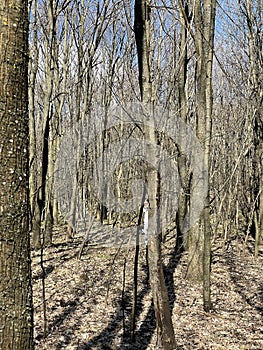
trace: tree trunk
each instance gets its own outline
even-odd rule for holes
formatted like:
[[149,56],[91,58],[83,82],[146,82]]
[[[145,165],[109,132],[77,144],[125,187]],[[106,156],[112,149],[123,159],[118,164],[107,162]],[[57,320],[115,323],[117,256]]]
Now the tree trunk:
[[0,349],[27,350],[33,349],[32,293],[31,282],[29,231],[29,188],[28,184],[29,172],[29,129],[28,106],[28,86],[27,82],[28,70],[28,6],[27,1],[19,0],[15,2],[6,0],[0,3],[0,116],[1,123],[0,132],[0,277]]
[[[178,169],[181,183],[181,187],[179,197],[178,209],[176,217],[176,230],[177,232],[176,249],[178,253],[182,252],[187,246],[187,238],[183,236],[183,225],[189,204],[189,199],[190,185],[191,175],[188,169],[187,162],[187,158],[185,154],[178,148]],[[187,22],[189,18],[188,10],[188,6],[187,2],[181,5],[180,10],[181,27],[180,25],[180,46],[179,67],[178,98],[179,106],[179,112],[182,120],[185,124],[187,121],[187,116],[188,104],[186,91],[187,81]]]
[[255,236],[255,256],[257,256],[260,242],[263,240],[263,174],[262,170],[263,164],[263,125],[262,118],[263,96],[263,84],[262,77],[263,75],[262,48],[263,41],[262,36],[261,29],[263,25],[262,15],[262,3],[259,1],[252,2],[251,0],[246,0],[245,5],[246,20],[248,29],[249,61],[250,65],[249,94],[250,97],[249,102],[249,106],[252,110],[251,114],[253,118],[252,122],[253,126],[255,164],[259,164],[254,170],[254,195],[257,199],[256,204],[256,211],[254,216]]
[[[213,96],[212,95],[212,64],[213,58],[214,36],[215,17],[216,1],[207,0],[205,1],[196,1],[194,5],[194,21],[195,33],[193,37],[197,56],[196,69],[196,87],[197,129],[197,135],[204,149],[204,162],[203,166],[208,172],[209,178],[210,147],[211,131],[212,109]],[[210,213],[209,184],[203,212],[199,222],[190,230],[188,244],[188,252],[189,256],[187,273],[187,277],[192,280],[199,281],[203,280],[204,304],[204,308],[207,312],[211,307],[210,294],[210,262],[211,256],[210,229]]]
[[[151,212],[149,216],[149,234],[148,251],[150,282],[152,290],[154,307],[157,326],[158,346],[162,349],[175,349],[176,345],[169,303],[168,293],[165,282],[162,263],[161,249],[158,212],[159,200],[159,189],[158,168],[148,172],[148,176],[147,180],[148,186],[148,195],[151,206]],[[152,86],[150,68],[150,7],[148,1],[142,0],[135,0],[135,21],[134,26],[138,57],[139,75],[139,82],[142,102],[151,105],[152,99]],[[155,131],[147,126],[145,132],[145,139],[152,145],[156,145],[157,141]],[[149,146],[146,152],[150,152],[152,156],[150,159],[154,159],[158,155],[153,154],[152,146]]]
[[38,68],[38,53],[37,24],[37,1],[35,0],[31,4],[31,15],[33,19],[31,25],[31,31],[32,41],[30,49],[29,74],[29,116],[30,122],[29,126],[30,138],[30,176],[29,180],[30,194],[31,220],[32,244],[35,248],[39,248],[41,245],[41,220],[39,207],[37,202],[38,192],[38,167],[36,131],[35,114],[35,95],[36,79]]

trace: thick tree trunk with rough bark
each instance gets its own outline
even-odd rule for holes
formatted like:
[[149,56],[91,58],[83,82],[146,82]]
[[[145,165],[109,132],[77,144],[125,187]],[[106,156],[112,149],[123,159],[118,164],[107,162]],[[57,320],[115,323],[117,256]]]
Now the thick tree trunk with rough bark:
[[0,348],[4,350],[29,350],[33,348],[32,298],[30,260],[29,231],[29,190],[28,186],[29,168],[29,150],[28,85],[27,81],[28,67],[28,5],[26,0],[9,1],[0,1],[0,132],[0,277]]

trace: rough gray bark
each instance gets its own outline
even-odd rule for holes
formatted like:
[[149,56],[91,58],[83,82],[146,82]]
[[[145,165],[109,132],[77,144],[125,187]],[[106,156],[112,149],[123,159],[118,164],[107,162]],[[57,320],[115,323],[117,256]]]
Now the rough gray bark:
[[27,1],[19,0],[15,2],[6,0],[0,2],[0,118],[1,122],[0,129],[0,277],[0,349],[27,350],[33,349],[32,295],[31,284],[30,254],[29,237],[29,188],[28,184],[29,172],[29,129],[28,106],[28,86],[27,82],[28,70],[28,6]]

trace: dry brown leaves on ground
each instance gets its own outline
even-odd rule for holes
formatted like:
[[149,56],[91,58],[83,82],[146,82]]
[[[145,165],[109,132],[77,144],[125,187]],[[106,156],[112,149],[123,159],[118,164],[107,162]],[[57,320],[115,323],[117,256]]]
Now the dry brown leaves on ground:
[[[43,305],[43,272],[40,266],[40,251],[32,251],[35,336],[36,350],[45,350],[75,349],[82,350],[133,349],[144,350],[157,349],[156,344],[155,319],[147,273],[145,248],[141,247],[139,264],[138,307],[136,339],[132,344],[130,340],[130,319],[132,298],[134,249],[126,248],[118,249],[86,247],[80,261],[77,257],[82,238],[79,234],[72,242],[64,243],[64,233],[60,230],[55,232],[53,246],[43,251],[45,274],[45,295],[47,314],[46,336],[44,338]],[[218,240],[213,246],[212,267],[212,295],[213,309],[211,313],[204,313],[202,305],[202,287],[188,282],[185,278],[187,255],[183,254],[179,260],[175,255],[172,248],[174,243],[172,239],[163,246],[165,274],[169,291],[173,321],[178,349],[187,350],[199,349],[208,350],[263,350],[263,253],[255,260],[248,244],[244,254],[241,254],[241,244],[236,239],[224,250],[222,241]]]

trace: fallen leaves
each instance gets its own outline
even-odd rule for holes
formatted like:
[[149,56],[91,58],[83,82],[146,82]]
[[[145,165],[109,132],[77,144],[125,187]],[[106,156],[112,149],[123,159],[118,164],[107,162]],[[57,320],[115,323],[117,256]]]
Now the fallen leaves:
[[[121,249],[116,256],[116,250],[108,248],[85,248],[82,261],[76,258],[81,241],[81,237],[77,235],[74,241],[66,244],[62,242],[64,234],[59,231],[55,237],[55,245],[44,250],[44,264],[46,271],[46,292],[48,327],[48,336],[43,339],[43,305],[41,287],[41,270],[39,264],[40,255],[38,251],[32,251],[33,265],[33,285],[35,312],[35,334],[36,350],[57,350],[61,349],[76,350],[136,349],[145,350],[156,349],[156,338],[154,314],[145,263],[145,250],[141,248],[140,256],[136,342],[131,344],[129,337],[133,276],[133,268],[134,250]],[[256,262],[248,250],[242,257],[239,253],[241,247],[237,244],[229,250],[220,249],[223,243],[219,240],[214,243],[212,267],[212,295],[213,309],[211,313],[204,313],[202,305],[202,285],[192,285],[183,278],[186,270],[186,254],[183,255],[177,267],[169,267],[169,260],[173,258],[171,251],[172,246],[164,248],[163,254],[167,274],[173,276],[169,281],[170,300],[173,310],[172,314],[178,349],[185,350],[254,350],[263,350],[263,258],[261,254]],[[125,289],[123,294],[123,273],[124,259],[126,263]]]

